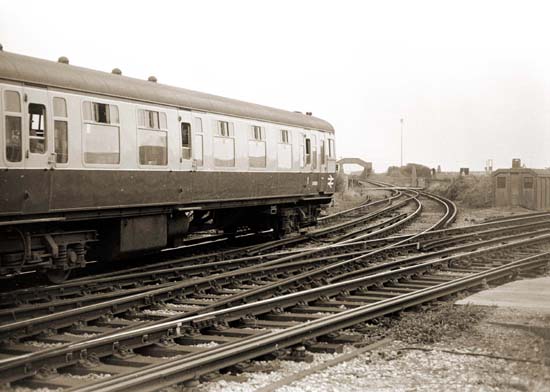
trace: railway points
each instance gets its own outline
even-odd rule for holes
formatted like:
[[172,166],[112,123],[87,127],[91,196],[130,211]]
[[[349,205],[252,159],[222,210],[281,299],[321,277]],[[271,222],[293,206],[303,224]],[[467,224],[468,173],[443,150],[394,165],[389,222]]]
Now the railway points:
[[[5,191],[0,198],[0,292],[0,389],[8,391],[144,391],[192,387],[274,358],[308,363],[314,353],[337,353],[367,344],[361,331],[410,310],[422,308],[511,280],[547,274],[550,263],[550,213],[542,211],[469,220],[462,218],[456,195],[429,185],[436,175],[416,175],[431,170],[415,163],[388,171],[388,176],[375,176],[371,163],[354,157],[336,161],[336,132],[331,124],[308,113],[292,112],[160,84],[154,76],[145,81],[124,76],[117,68],[111,74],[74,66],[63,56],[57,63],[3,51],[0,46],[0,184]],[[548,172],[517,167],[490,175],[497,204],[543,209],[547,204]],[[361,196],[348,205],[332,206],[342,184]],[[342,165],[357,162],[364,170],[347,183]],[[471,173],[464,167],[454,185]]]

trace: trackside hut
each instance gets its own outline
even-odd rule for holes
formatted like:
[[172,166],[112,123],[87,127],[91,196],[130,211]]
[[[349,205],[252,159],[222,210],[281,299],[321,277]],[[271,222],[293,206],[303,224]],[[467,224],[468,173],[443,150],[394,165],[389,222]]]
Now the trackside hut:
[[517,206],[535,210],[550,210],[550,170],[546,169],[512,168],[510,169],[502,169],[496,170],[493,174],[493,185],[495,206]]

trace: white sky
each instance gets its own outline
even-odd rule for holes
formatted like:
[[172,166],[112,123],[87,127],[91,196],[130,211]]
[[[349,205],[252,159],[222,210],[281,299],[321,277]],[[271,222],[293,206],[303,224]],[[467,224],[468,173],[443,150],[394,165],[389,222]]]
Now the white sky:
[[450,170],[466,167],[476,170],[483,169],[486,159],[493,158],[496,167],[510,167],[512,158],[520,158],[530,167],[550,167],[550,7],[543,2],[517,1],[268,1],[48,1],[0,0],[0,42],[7,51],[53,60],[62,55],[69,57],[71,64],[108,71],[117,66],[126,75],[141,78],[156,75],[159,82],[291,110],[309,111],[333,124],[337,132],[337,152],[339,157],[359,157],[373,162],[376,171],[386,170],[386,166],[400,164],[400,117],[405,119],[405,162],[415,162]]

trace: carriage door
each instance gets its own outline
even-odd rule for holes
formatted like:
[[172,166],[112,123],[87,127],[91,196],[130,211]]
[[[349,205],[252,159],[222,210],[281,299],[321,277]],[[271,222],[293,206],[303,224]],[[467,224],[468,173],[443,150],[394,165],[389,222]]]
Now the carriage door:
[[179,125],[179,136],[181,151],[180,162],[181,162],[180,166],[182,170],[192,171],[197,169],[193,159],[192,142],[192,121],[193,119],[190,112],[184,111],[178,111]]
[[49,210],[49,202],[52,171],[43,171],[55,162],[55,156],[52,155],[53,145],[51,111],[49,107],[47,90],[35,88],[24,88],[23,93],[21,111],[23,119],[22,126],[23,154],[24,168],[34,170],[26,170],[27,174],[20,181],[24,181],[25,193],[22,209],[25,213],[41,212]]
[[25,113],[23,124],[23,140],[25,168],[47,168],[51,159],[51,151],[53,151],[51,144],[52,136],[50,109],[48,111],[48,94],[46,90],[31,88],[25,88],[23,92],[23,113]]

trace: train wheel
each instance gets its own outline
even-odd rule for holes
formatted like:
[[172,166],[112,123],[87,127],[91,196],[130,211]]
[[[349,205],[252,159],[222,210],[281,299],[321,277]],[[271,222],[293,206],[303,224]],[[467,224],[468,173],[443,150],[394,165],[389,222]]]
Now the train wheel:
[[70,269],[66,270],[58,269],[49,269],[45,274],[48,280],[52,283],[57,284],[61,284],[65,282],[68,278],[70,275],[71,271]]

